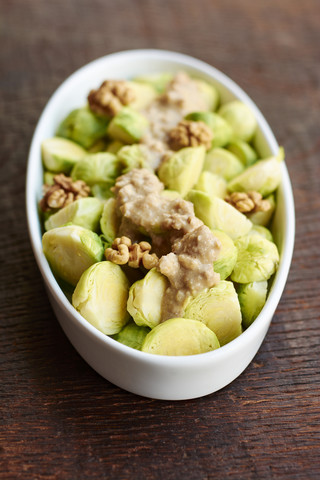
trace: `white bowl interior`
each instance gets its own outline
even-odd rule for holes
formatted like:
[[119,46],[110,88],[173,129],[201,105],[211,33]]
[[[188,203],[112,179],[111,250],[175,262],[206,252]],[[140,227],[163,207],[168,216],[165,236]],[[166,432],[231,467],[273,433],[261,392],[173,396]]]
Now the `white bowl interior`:
[[[98,59],[83,67],[68,78],[57,90],[49,101],[40,118],[33,137],[28,162],[26,200],[29,232],[35,256],[46,285],[52,305],[63,328],[71,341],[80,353],[96,371],[114,383],[132,392],[155,398],[174,399],[195,398],[215,391],[229,383],[243,371],[256,353],[266,333],[285,285],[292,257],[294,241],[294,206],[291,185],[285,164],[282,165],[282,184],[278,190],[277,199],[277,209],[273,223],[273,232],[281,254],[280,264],[272,285],[266,305],[254,323],[239,337],[216,351],[190,357],[164,357],[147,354],[127,347],[102,334],[81,317],[73,308],[61,290],[52,273],[42,250],[41,238],[42,234],[38,211],[38,203],[40,199],[43,176],[40,147],[42,139],[53,136],[57,127],[63,118],[73,109],[85,104],[88,92],[107,78],[131,78],[139,75],[164,71],[173,71],[186,70],[192,74],[211,82],[218,88],[223,102],[237,98],[248,104],[255,113],[259,126],[255,144],[263,157],[278,152],[278,145],[272,132],[263,116],[254,103],[242,89],[220,71],[194,58],[172,52],[153,50],[133,50],[114,54]],[[213,375],[211,370],[219,365],[223,373]],[[112,369],[105,366],[106,357],[113,365]],[[190,375],[193,379],[193,383],[190,387]]]

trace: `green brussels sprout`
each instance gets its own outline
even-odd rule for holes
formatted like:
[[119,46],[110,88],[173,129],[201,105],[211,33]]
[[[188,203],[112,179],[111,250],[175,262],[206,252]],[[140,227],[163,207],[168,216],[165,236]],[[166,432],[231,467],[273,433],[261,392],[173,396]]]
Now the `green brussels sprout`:
[[63,280],[72,285],[75,286],[79,280],[83,272],[94,263],[101,261],[104,251],[101,239],[97,234],[85,228],[75,225],[69,225],[50,230],[43,235],[42,242],[44,253],[54,273]]
[[281,162],[284,158],[284,151],[281,147],[277,155],[266,159],[257,161],[255,164],[249,167],[239,175],[231,180],[228,185],[228,190],[231,192],[237,191],[238,192],[242,191],[246,192],[251,191],[258,191],[264,197],[275,191],[281,181]]
[[221,246],[218,254],[218,258],[213,262],[214,270],[215,272],[220,274],[220,280],[224,280],[229,277],[234,267],[237,260],[237,249],[234,244],[233,240],[225,233],[220,230],[212,230],[212,232],[216,238],[220,241]]
[[210,172],[221,176],[227,181],[228,181],[240,174],[244,170],[244,166],[240,160],[232,153],[225,149],[221,148],[214,148],[209,150],[206,155],[203,169]]
[[208,125],[211,129],[213,133],[212,148],[219,147],[223,147],[227,145],[230,141],[232,137],[232,130],[229,124],[219,115],[215,113],[211,112],[192,112],[185,117],[186,120],[197,121],[201,121]]
[[43,176],[44,184],[49,185],[51,185],[50,186],[54,184],[54,178],[56,174],[56,173],[51,172],[47,171],[45,171]]
[[277,247],[274,243],[259,235],[246,235],[235,240],[235,245],[238,250],[238,258],[232,273],[231,274],[231,280],[238,283],[247,283],[256,282],[269,279],[275,272],[278,266],[279,260],[279,255]]
[[197,79],[193,79],[193,80],[196,84],[201,94],[206,105],[206,110],[210,111],[214,111],[217,107],[219,102],[219,94],[217,90],[214,86],[207,82],[203,80]]
[[166,88],[169,83],[173,78],[173,74],[171,73],[164,72],[159,74],[159,73],[143,75],[143,76],[136,77],[133,79],[136,83],[137,82],[144,84],[147,84],[153,87],[156,91],[157,92],[161,94],[162,93],[166,90]]
[[138,142],[144,135],[147,129],[148,125],[148,120],[141,114],[136,111],[131,109],[128,107],[123,107],[113,118],[108,126],[107,130],[107,134],[112,138],[120,141],[126,144],[130,144]]
[[251,222],[255,225],[267,226],[270,222],[272,217],[275,210],[276,205],[275,198],[273,194],[272,194],[268,196],[267,195],[266,200],[268,200],[270,204],[270,208],[268,210],[264,211],[259,211],[252,213],[247,214],[247,218],[249,218]]
[[139,111],[144,109],[155,99],[157,95],[157,91],[152,85],[133,81],[129,81],[128,84],[131,90],[134,92],[135,98],[130,104],[130,108]]
[[128,172],[134,168],[148,168],[147,158],[144,149],[142,145],[135,144],[131,145],[124,146],[118,151],[117,156],[123,170],[122,171],[123,174]]
[[144,278],[136,282],[130,287],[127,309],[130,314],[137,325],[153,328],[160,323],[161,317],[162,301],[165,291],[168,286],[167,278],[154,268],[148,272]]
[[99,153],[103,152],[107,150],[108,144],[107,138],[100,138],[88,149],[88,153]]
[[227,183],[224,178],[218,175],[212,173],[208,171],[203,171],[200,175],[199,179],[194,188],[195,189],[203,192],[211,196],[215,196],[221,198],[225,198],[227,194]]
[[141,350],[142,345],[144,340],[146,336],[151,330],[147,327],[140,327],[130,320],[128,324],[124,326],[120,332],[112,336],[113,339],[125,345],[138,350]]
[[242,319],[238,297],[232,282],[224,280],[221,280],[216,286],[202,292],[189,302],[185,310],[184,317],[194,319],[202,322],[215,333],[221,346],[225,345],[237,337],[242,333],[241,322]]
[[76,163],[72,170],[71,174],[72,180],[83,180],[90,186],[97,184],[103,184],[112,182],[119,176],[121,169],[119,161],[115,155],[110,153],[105,152],[103,153],[98,153],[86,155],[85,157]]
[[86,197],[75,201],[62,208],[48,218],[45,223],[45,228],[47,231],[70,223],[81,226],[90,230],[95,231],[98,229],[100,217],[102,213],[103,205],[99,199],[91,197]]
[[96,184],[91,186],[91,192],[93,196],[101,200],[106,200],[114,196],[114,195],[111,189],[114,185],[114,181],[110,182],[106,182],[101,184]]
[[41,145],[43,166],[52,172],[58,172],[69,173],[76,162],[85,156],[87,152],[81,146],[70,140],[58,137],[52,137],[44,140]]
[[251,165],[256,162],[258,158],[258,154],[252,146],[246,142],[242,140],[234,140],[228,145],[227,149],[238,157],[245,166],[247,167]]
[[84,107],[72,111],[61,123],[56,133],[57,136],[66,138],[74,141],[86,149],[88,149],[93,146],[96,141],[105,136],[107,127],[109,120],[106,118],[98,117],[86,107]]
[[254,114],[248,105],[238,100],[235,100],[224,104],[221,106],[218,112],[225,120],[229,123],[233,130],[233,136],[238,139],[248,142],[252,139],[255,133],[257,127],[257,123]]
[[105,202],[100,222],[100,227],[103,234],[108,243],[112,243],[115,238],[116,238],[118,229],[120,224],[120,220],[117,214],[116,209],[116,202],[115,198],[110,198]]
[[242,323],[245,328],[249,327],[257,317],[261,311],[266,301],[268,284],[269,283],[265,280],[257,282],[253,282],[246,284],[240,284],[237,286],[237,290],[242,316]]
[[124,146],[124,143],[119,141],[120,140],[112,140],[108,145],[105,151],[109,153],[117,154],[120,149]]
[[120,266],[108,261],[102,261],[91,266],[82,274],[73,294],[72,299],[72,304],[79,313],[90,323],[103,333],[107,335],[112,335],[118,333],[130,319],[129,315],[126,309],[129,287],[129,283],[125,275]]
[[214,332],[212,331],[199,321],[186,318],[172,318],[158,325],[148,333],[143,343],[141,350],[148,353],[160,355],[177,356],[194,355],[211,351],[220,347],[219,342]]
[[160,179],[168,189],[174,190],[181,194],[181,196],[185,196],[188,192],[196,183],[201,173],[205,156],[205,146],[199,146],[197,147],[186,147],[176,152],[169,158],[163,161],[160,166],[158,171],[158,175]]
[[267,228],[261,225],[256,225],[254,224],[251,229],[248,233],[248,235],[259,235],[263,237],[272,242],[273,242],[273,237],[271,231]]
[[231,205],[220,198],[211,196],[203,192],[195,190],[191,190],[186,197],[186,199],[192,202],[194,206],[195,215],[207,225],[211,230],[216,229],[224,231],[227,234],[233,239],[234,239],[247,234],[252,226],[251,221],[247,219],[245,215],[241,213]]

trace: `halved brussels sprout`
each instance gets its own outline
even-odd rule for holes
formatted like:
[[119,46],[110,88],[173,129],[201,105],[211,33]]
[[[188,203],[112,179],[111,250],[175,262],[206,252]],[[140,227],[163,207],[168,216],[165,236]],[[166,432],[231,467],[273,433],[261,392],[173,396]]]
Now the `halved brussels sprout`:
[[266,200],[268,200],[270,204],[270,208],[268,210],[264,211],[259,211],[252,213],[247,214],[247,216],[254,225],[256,225],[267,226],[270,222],[272,217],[275,210],[276,204],[275,199],[273,194],[272,194],[268,196],[267,195]]
[[232,137],[232,130],[229,124],[219,115],[213,112],[192,112],[185,117],[185,119],[193,121],[201,121],[207,124],[211,128],[213,133],[212,148],[219,147],[223,147],[229,143]]
[[124,326],[120,332],[112,336],[113,339],[123,344],[135,349],[140,350],[144,341],[146,336],[151,330],[147,327],[140,327],[131,320],[128,324]]
[[88,153],[100,153],[106,151],[108,146],[108,141],[106,137],[103,137],[98,140],[88,149]]
[[75,286],[83,272],[94,263],[101,261],[104,251],[101,239],[97,234],[85,228],[74,225],[67,225],[69,226],[60,227],[50,230],[43,235],[42,242],[44,253],[54,273],[63,280],[72,285]]
[[173,74],[171,73],[163,72],[165,73],[161,73],[149,74],[133,78],[135,82],[137,82],[150,85],[159,93],[163,93],[165,90],[168,84],[173,78]]
[[52,172],[69,173],[76,162],[85,156],[87,152],[78,144],[70,140],[59,137],[54,137],[44,140],[41,145],[42,159],[45,168]]
[[108,261],[102,261],[91,266],[82,274],[73,294],[72,299],[72,304],[76,309],[85,319],[99,330],[105,334],[110,335],[118,333],[128,321],[130,317],[126,309],[129,287],[129,283],[120,266]]
[[184,197],[188,192],[196,183],[200,175],[202,169],[205,156],[205,146],[199,146],[197,147],[186,147],[176,152],[169,158],[161,163],[158,172],[158,176],[168,189],[174,190],[178,192]]
[[135,168],[148,168],[147,157],[144,150],[142,145],[133,144],[135,145],[128,145],[123,147],[118,151],[117,156],[121,165],[122,169],[122,174],[126,173]]
[[109,120],[106,118],[98,117],[86,107],[84,107],[72,111],[61,123],[56,133],[57,136],[67,138],[81,145],[86,149],[90,149],[96,141],[105,136],[107,127]]
[[130,287],[127,309],[137,325],[142,326],[146,326],[153,328],[160,323],[161,317],[162,301],[165,291],[169,285],[166,277],[153,268],[148,272],[144,278],[136,282]]
[[227,184],[223,177],[212,173],[208,171],[203,171],[200,175],[199,179],[194,188],[196,190],[202,191],[202,192],[206,193],[211,196],[215,196],[221,198],[225,198],[227,194]]
[[206,106],[206,110],[210,111],[214,111],[217,107],[219,102],[219,94],[216,88],[211,84],[203,80],[198,79],[194,79],[192,80],[196,83],[199,90],[205,102]]
[[148,121],[146,117],[136,111],[131,109],[128,107],[123,107],[113,118],[108,126],[107,130],[107,134],[112,138],[120,141],[126,144],[130,144],[138,142],[144,135],[148,126]]
[[114,185],[114,181],[110,182],[104,182],[100,184],[95,184],[90,187],[91,188],[91,192],[93,196],[101,200],[107,200],[112,197],[114,197],[114,195],[111,189]]
[[135,98],[130,104],[130,108],[140,111],[147,107],[157,96],[157,91],[152,85],[133,81],[128,81],[128,85],[133,92],[134,92]]
[[51,215],[45,223],[45,228],[47,231],[70,223],[81,226],[90,230],[95,231],[98,229],[100,217],[101,217],[103,207],[103,203],[99,199],[92,197],[86,197],[75,201],[57,211],[57,212]]
[[254,135],[256,130],[257,124],[254,114],[248,105],[238,100],[235,100],[224,104],[221,106],[218,112],[231,126],[233,130],[233,134],[235,138],[249,142]]
[[103,209],[102,215],[100,221],[100,227],[103,234],[105,238],[108,242],[112,243],[115,238],[116,238],[118,230],[120,224],[120,220],[117,214],[116,209],[116,202],[115,198],[109,198],[105,203]]
[[237,337],[242,333],[241,322],[242,319],[238,297],[232,282],[223,280],[219,282],[216,286],[202,292],[189,302],[185,310],[184,317],[194,319],[202,322],[216,334],[221,346],[226,344]]
[[222,176],[226,181],[228,181],[240,174],[244,170],[244,166],[237,156],[225,149],[221,148],[213,148],[212,150],[208,151],[206,155],[203,169],[212,173],[218,175]]
[[195,215],[207,225],[211,230],[215,229],[224,231],[227,234],[233,239],[234,239],[247,234],[250,230],[253,224],[247,219],[245,215],[241,213],[231,205],[220,198],[210,196],[206,193],[195,190],[191,190],[186,197],[186,199],[192,202],[194,206]]
[[238,258],[232,273],[231,276],[232,281],[239,283],[247,283],[256,282],[269,279],[275,272],[278,266],[279,260],[279,255],[277,247],[274,243],[259,235],[246,235],[235,240],[235,245],[238,250]]
[[44,184],[49,185],[53,185],[54,183],[54,178],[56,174],[56,173],[51,172],[47,171],[45,171],[43,177],[44,180]]
[[247,167],[255,163],[258,158],[258,154],[257,153],[251,145],[246,142],[242,140],[235,140],[229,144],[227,148],[228,150],[237,156],[246,167]]
[[86,155],[84,158],[77,162],[72,170],[71,174],[72,180],[78,180],[80,179],[84,181],[90,186],[97,184],[101,184],[113,182],[117,176],[119,176],[121,169],[120,163],[117,157],[113,154],[106,152],[102,153],[98,153]]
[[237,286],[238,297],[242,314],[242,323],[245,328],[249,327],[257,317],[261,311],[266,301],[267,293],[268,283],[265,279],[265,281],[253,282],[246,284],[241,284]]
[[213,264],[215,272],[220,274],[220,280],[225,280],[232,272],[234,267],[237,260],[237,249],[234,244],[233,240],[225,233],[220,230],[212,230],[212,232],[216,238],[220,241],[221,246],[217,258]]
[[277,155],[266,159],[257,161],[255,164],[249,167],[242,173],[230,181],[228,185],[228,190],[231,192],[238,191],[236,192],[245,191],[245,192],[252,191],[258,191],[264,197],[275,191],[281,181],[281,162],[284,158],[284,151],[281,147]]
[[220,347],[219,342],[214,332],[212,331],[199,321],[186,318],[173,318],[161,323],[148,333],[143,343],[141,350],[144,352],[161,355],[176,356],[194,355],[211,351]]
[[273,237],[271,231],[267,228],[261,225],[253,225],[251,230],[248,233],[248,235],[259,235],[263,237],[272,242],[273,242]]
[[120,149],[124,146],[124,143],[117,140],[112,140],[108,145],[105,151],[110,153],[117,154]]

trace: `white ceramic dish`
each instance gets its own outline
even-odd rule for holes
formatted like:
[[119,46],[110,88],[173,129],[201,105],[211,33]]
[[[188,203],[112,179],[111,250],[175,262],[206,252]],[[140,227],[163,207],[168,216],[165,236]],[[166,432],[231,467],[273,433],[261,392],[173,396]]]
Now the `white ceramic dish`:
[[95,87],[107,78],[127,78],[154,72],[185,70],[214,83],[220,92],[223,102],[237,98],[248,104],[255,113],[258,123],[257,145],[263,157],[278,151],[278,145],[270,128],[258,108],[242,89],[226,76],[207,64],[188,56],[172,52],[157,50],[132,50],[109,55],[91,62],[70,76],[55,92],[42,113],[34,134],[30,150],[27,175],[27,190],[26,194],[28,226],[34,254],[44,280],[53,309],[65,333],[81,356],[100,374],[111,382],[131,392],[147,397],[170,400],[189,399],[203,396],[219,390],[234,380],[249,364],[257,352],[266,334],[285,285],[293,253],[295,222],[292,190],[286,166],[282,166],[282,184],[278,190],[277,210],[274,220],[274,233],[281,255],[280,265],[274,279],[268,299],[261,313],[252,325],[240,336],[228,344],[215,351],[194,356],[178,357],[157,356],[137,351],[119,343],[101,333],[85,320],[70,304],[57,283],[42,251],[41,236],[41,227],[38,214],[38,203],[41,197],[42,169],[40,146],[42,140],[53,135],[59,123],[71,110],[84,104],[89,90]]

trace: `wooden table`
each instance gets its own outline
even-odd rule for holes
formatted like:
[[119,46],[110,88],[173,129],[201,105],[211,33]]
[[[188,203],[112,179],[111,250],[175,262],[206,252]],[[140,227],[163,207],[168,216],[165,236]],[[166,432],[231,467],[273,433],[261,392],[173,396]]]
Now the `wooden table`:
[[[226,479],[320,479],[320,342],[319,338],[320,226],[320,5],[318,0],[253,1],[249,0],[158,0],[58,0],[51,2],[36,0],[2,0],[0,8],[0,88],[1,174],[0,244],[1,390],[0,479]],[[30,141],[38,118],[49,97],[66,76],[90,60],[114,51],[145,47],[170,49],[196,56],[223,71],[241,85],[260,107],[286,151],[286,160],[294,190],[297,220],[295,252],[288,282],[267,337],[253,362],[237,380],[221,391],[200,399],[179,402],[159,401],[139,397],[117,388],[96,374],[79,356],[63,334],[52,312],[31,249],[26,228],[24,190],[26,163]]]

